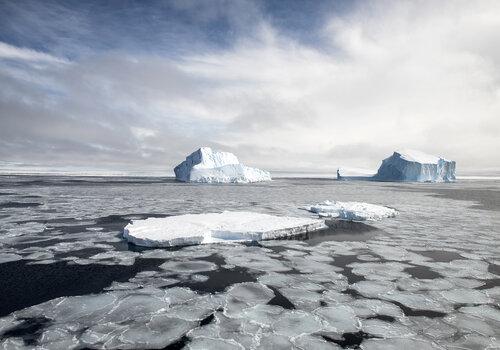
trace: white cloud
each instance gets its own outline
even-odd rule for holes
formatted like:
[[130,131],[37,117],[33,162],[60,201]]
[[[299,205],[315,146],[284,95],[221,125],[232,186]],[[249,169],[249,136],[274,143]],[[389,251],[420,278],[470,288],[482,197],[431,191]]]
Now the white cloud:
[[33,62],[56,63],[67,63],[66,60],[49,54],[27,48],[17,47],[0,41],[0,59],[9,59],[26,61]]
[[142,140],[153,137],[157,135],[157,131],[146,128],[136,127],[130,127],[131,131],[136,138],[140,140]]

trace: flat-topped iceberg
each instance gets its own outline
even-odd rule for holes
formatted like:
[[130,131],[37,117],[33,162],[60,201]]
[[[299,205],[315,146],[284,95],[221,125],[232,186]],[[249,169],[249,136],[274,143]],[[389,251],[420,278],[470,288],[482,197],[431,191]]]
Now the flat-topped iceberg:
[[392,208],[368,203],[358,202],[350,202],[324,201],[326,202],[304,207],[304,209],[317,214],[321,217],[344,220],[355,221],[379,221],[385,218],[395,217],[398,213],[398,211]]
[[270,173],[266,171],[246,166],[240,163],[237,157],[232,153],[213,150],[208,147],[202,147],[188,156],[185,160],[174,168],[177,181],[188,182],[217,183],[245,183],[265,181],[271,181]]
[[309,218],[285,217],[249,212],[234,212],[226,211],[221,213],[188,214],[163,218],[149,218],[142,220],[134,220],[125,227],[123,235],[129,242],[142,246],[155,247],[164,247],[216,243],[247,241],[255,241],[282,238],[319,230],[327,228],[323,220]]
[[451,161],[443,158],[426,154],[418,151],[409,150],[394,152],[392,156],[384,159],[375,177],[378,181],[405,181],[428,182],[448,182],[455,181],[455,161]]
[[376,173],[372,175],[368,173],[364,174],[352,174],[341,169],[337,170],[337,178],[340,180],[358,180],[381,181],[397,181],[420,182],[452,182],[456,180],[455,172],[456,162],[444,158],[426,154],[422,152],[413,150],[405,150],[401,151],[396,151],[389,157],[383,160],[381,165]]

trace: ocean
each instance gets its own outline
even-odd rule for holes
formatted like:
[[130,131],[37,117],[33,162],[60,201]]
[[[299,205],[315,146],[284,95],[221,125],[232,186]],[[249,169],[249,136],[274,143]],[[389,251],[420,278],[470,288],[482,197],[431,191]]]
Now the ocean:
[[[170,178],[146,177],[9,176],[0,176],[0,348],[106,349],[321,349],[350,348],[375,349],[500,349],[500,180],[465,179],[452,183],[395,183],[335,181],[331,179],[283,178],[267,183],[232,185],[181,184]],[[399,210],[399,216],[374,223],[344,223],[335,228],[291,239],[238,244],[193,246],[171,249],[147,249],[127,244],[121,237],[124,226],[133,219],[232,210],[310,217],[315,216],[299,208],[326,200],[361,201],[388,206]]]

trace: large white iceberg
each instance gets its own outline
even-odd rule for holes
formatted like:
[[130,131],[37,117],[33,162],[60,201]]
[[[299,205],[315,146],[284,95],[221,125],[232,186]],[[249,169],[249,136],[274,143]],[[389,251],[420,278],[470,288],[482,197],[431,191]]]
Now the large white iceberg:
[[221,213],[189,214],[160,218],[149,218],[142,220],[134,220],[125,227],[123,235],[129,242],[142,246],[155,247],[166,247],[188,245],[226,242],[253,241],[282,238],[319,230],[327,228],[323,220],[309,218],[285,217],[249,212],[234,212],[226,211]]
[[202,147],[188,156],[185,160],[174,168],[175,175],[177,180],[185,182],[220,183],[244,183],[266,181],[270,181],[271,177],[269,172],[255,168],[248,167],[240,163],[237,157],[232,153],[213,150],[208,147]]
[[385,218],[395,217],[398,213],[398,211],[392,208],[368,203],[358,202],[350,202],[324,201],[326,202],[304,207],[304,209],[317,214],[321,217],[352,221],[379,221]]
[[372,175],[368,173],[362,174],[352,174],[339,168],[337,172],[337,178],[340,180],[358,180],[381,181],[398,181],[421,182],[452,182],[456,180],[455,172],[456,162],[444,158],[426,154],[422,152],[414,150],[405,150],[401,151],[396,151],[389,157],[383,160],[381,165],[376,173]]

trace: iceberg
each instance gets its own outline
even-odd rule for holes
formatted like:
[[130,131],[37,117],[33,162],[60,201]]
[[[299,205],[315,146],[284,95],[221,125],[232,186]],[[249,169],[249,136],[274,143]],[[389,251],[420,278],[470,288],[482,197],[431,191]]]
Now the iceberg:
[[363,202],[349,202],[325,201],[325,202],[309,206],[303,207],[304,209],[317,214],[321,217],[351,221],[379,221],[385,218],[395,217],[398,213],[398,211],[392,208]]
[[246,166],[240,163],[237,157],[232,153],[213,150],[208,147],[202,147],[185,158],[187,159],[174,168],[175,176],[178,181],[187,182],[216,183],[245,183],[267,181],[271,180],[270,172]]
[[381,165],[375,174],[370,174],[369,171],[354,173],[339,168],[337,172],[337,179],[342,180],[356,180],[379,181],[436,182],[452,182],[456,180],[455,170],[456,166],[456,162],[444,158],[426,154],[422,152],[414,150],[404,150],[402,151],[396,151],[389,157],[383,160]]
[[266,240],[287,237],[315,231],[328,228],[323,220],[309,218],[285,217],[249,212],[234,212],[227,211],[220,213],[189,214],[160,218],[149,218],[141,220],[134,220],[124,228],[123,237],[130,242],[136,245],[151,247],[168,247],[201,244]]

